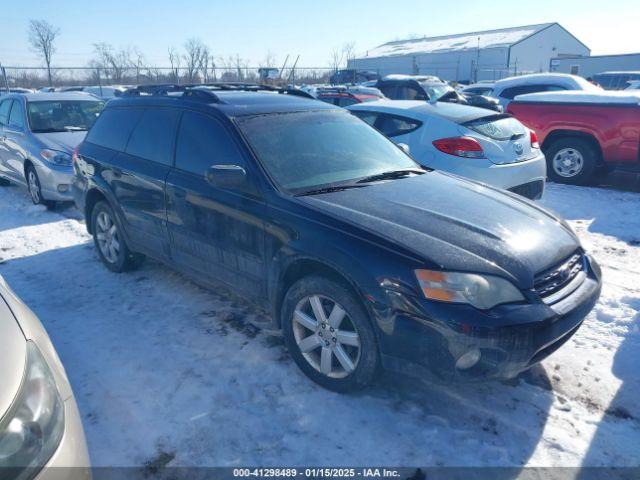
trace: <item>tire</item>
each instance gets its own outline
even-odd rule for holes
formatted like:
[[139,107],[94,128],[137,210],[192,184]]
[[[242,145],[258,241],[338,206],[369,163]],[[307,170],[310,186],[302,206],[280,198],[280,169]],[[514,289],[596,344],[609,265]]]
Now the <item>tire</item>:
[[547,168],[549,179],[557,183],[584,185],[591,181],[596,171],[599,160],[599,153],[592,143],[584,139],[568,137],[554,141],[546,151],[547,164]]
[[119,273],[136,269],[141,265],[145,257],[140,254],[132,252],[127,246],[121,231],[121,227],[113,210],[107,202],[103,201],[99,201],[95,205],[91,213],[91,220],[94,242],[100,258],[104,265],[110,270],[116,273]]
[[28,165],[26,169],[25,173],[27,184],[27,188],[31,201],[36,205],[44,205],[50,208],[55,206],[56,202],[52,201],[45,200],[42,195],[41,185],[36,169],[32,165]]
[[[371,323],[365,310],[348,287],[323,277],[309,276],[298,281],[290,287],[285,296],[281,311],[281,318],[285,342],[290,353],[296,363],[306,376],[324,388],[338,392],[347,392],[361,389],[370,384],[377,372],[379,360],[377,344]],[[341,318],[340,309],[344,314]]]

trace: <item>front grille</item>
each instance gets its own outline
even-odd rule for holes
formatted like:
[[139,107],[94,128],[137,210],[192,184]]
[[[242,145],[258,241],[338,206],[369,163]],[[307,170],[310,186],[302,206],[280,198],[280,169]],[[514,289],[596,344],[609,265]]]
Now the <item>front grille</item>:
[[578,274],[584,270],[584,257],[582,253],[576,252],[572,256],[551,268],[537,275],[534,280],[534,289],[542,299],[550,297],[560,291],[567,286],[575,279]]
[[541,198],[544,187],[544,180],[537,180],[510,188],[509,191],[520,195],[525,197],[529,199],[535,200]]

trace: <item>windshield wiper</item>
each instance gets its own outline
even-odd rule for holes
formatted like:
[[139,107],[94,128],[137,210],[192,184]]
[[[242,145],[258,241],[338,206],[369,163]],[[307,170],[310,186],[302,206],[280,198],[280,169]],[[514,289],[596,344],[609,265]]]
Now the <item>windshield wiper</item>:
[[293,195],[295,196],[304,196],[335,192],[349,189],[354,188],[360,188],[365,185],[347,184],[345,185],[341,185],[331,186],[310,190],[304,191]]
[[64,129],[64,131],[84,131],[89,130],[85,127],[71,126],[65,126]]
[[357,183],[368,183],[380,180],[395,179],[405,177],[414,174],[419,175],[425,173],[425,170],[417,169],[406,169],[402,170],[399,170],[383,172],[378,174],[367,176],[358,180]]

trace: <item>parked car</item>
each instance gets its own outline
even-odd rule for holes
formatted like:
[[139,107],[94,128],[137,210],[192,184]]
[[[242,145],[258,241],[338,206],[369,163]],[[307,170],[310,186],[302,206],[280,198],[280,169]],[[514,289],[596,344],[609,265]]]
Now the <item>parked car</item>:
[[607,90],[620,90],[625,89],[629,81],[640,80],[640,71],[615,71],[611,72],[603,72],[593,76],[593,80],[599,84],[603,88]]
[[346,69],[342,70],[339,70],[330,76],[330,84],[356,84],[379,79],[380,77],[377,72],[373,71],[358,70],[352,69]]
[[601,88],[578,76],[558,73],[545,73],[541,74],[533,74],[507,78],[497,81],[491,94],[490,95],[499,100],[500,104],[506,109],[509,103],[517,96],[531,93],[576,90],[591,92],[602,92]]
[[27,187],[33,203],[49,205],[57,201],[72,201],[70,188],[73,172],[71,164],[71,156],[74,148],[78,145],[94,122],[105,103],[90,95],[82,93],[35,93],[33,94],[14,94],[3,97],[0,103],[0,183],[12,182]]
[[407,145],[413,158],[423,166],[449,172],[497,187],[507,189],[531,199],[540,199],[543,193],[546,175],[546,162],[537,142],[535,134],[510,115],[493,113],[487,110],[468,106],[443,103],[434,104],[417,101],[377,101],[352,106],[347,109],[397,143]]
[[114,98],[120,97],[126,90],[126,88],[119,86],[89,86],[83,88],[83,92],[91,94],[103,100],[107,101]]
[[88,454],[81,420],[73,393],[62,364],[42,324],[29,308],[21,301],[0,275],[0,470],[3,478],[27,479],[36,476],[39,480],[58,479],[64,466],[64,479],[91,479]]
[[457,103],[465,105],[470,105],[495,111],[502,112],[502,108],[496,99],[480,95],[467,95],[460,92],[436,77],[426,76],[390,75],[377,82],[376,86],[385,96],[393,100],[421,100],[421,101]]
[[490,96],[494,88],[495,83],[491,82],[492,83],[486,83],[482,82],[478,83],[472,84],[465,86],[461,89],[461,93],[468,95],[474,96],[478,95],[485,96]]
[[575,184],[586,184],[597,174],[616,168],[620,168],[640,173],[640,98],[637,94],[624,92],[608,92],[601,90],[595,93],[580,91],[542,93],[518,96],[508,107],[508,111],[530,128],[535,129],[548,163],[548,174],[550,179],[556,182]]
[[315,98],[327,103],[343,107],[359,103],[375,101],[385,97],[377,88],[355,86],[351,87],[347,86],[341,86],[339,87],[320,87],[315,90]]
[[74,156],[74,195],[104,266],[117,273],[136,267],[145,254],[192,275],[204,284],[224,285],[273,312],[265,326],[282,329],[291,356],[307,376],[326,388],[342,391],[363,387],[373,379],[378,366],[423,375],[432,370],[447,378],[512,377],[549,355],[575,332],[598,298],[601,282],[599,268],[564,221],[521,197],[441,172],[423,168],[379,132],[341,108],[287,94],[223,91],[199,88],[176,95],[121,98],[109,102]]
[[0,95],[7,95],[12,93],[23,94],[33,93],[33,90],[26,88],[16,87],[12,87],[14,88],[4,89],[5,88],[0,89]]

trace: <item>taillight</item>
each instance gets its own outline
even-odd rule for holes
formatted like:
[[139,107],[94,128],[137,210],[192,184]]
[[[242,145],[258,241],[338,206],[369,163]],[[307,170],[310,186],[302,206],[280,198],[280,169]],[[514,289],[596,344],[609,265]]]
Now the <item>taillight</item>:
[[530,135],[531,147],[535,149],[539,149],[540,147],[538,140],[537,135],[534,130],[530,130]]
[[454,137],[450,138],[446,138],[433,141],[433,145],[439,150],[450,155],[467,158],[485,158],[483,149],[479,142],[473,138],[469,137]]

